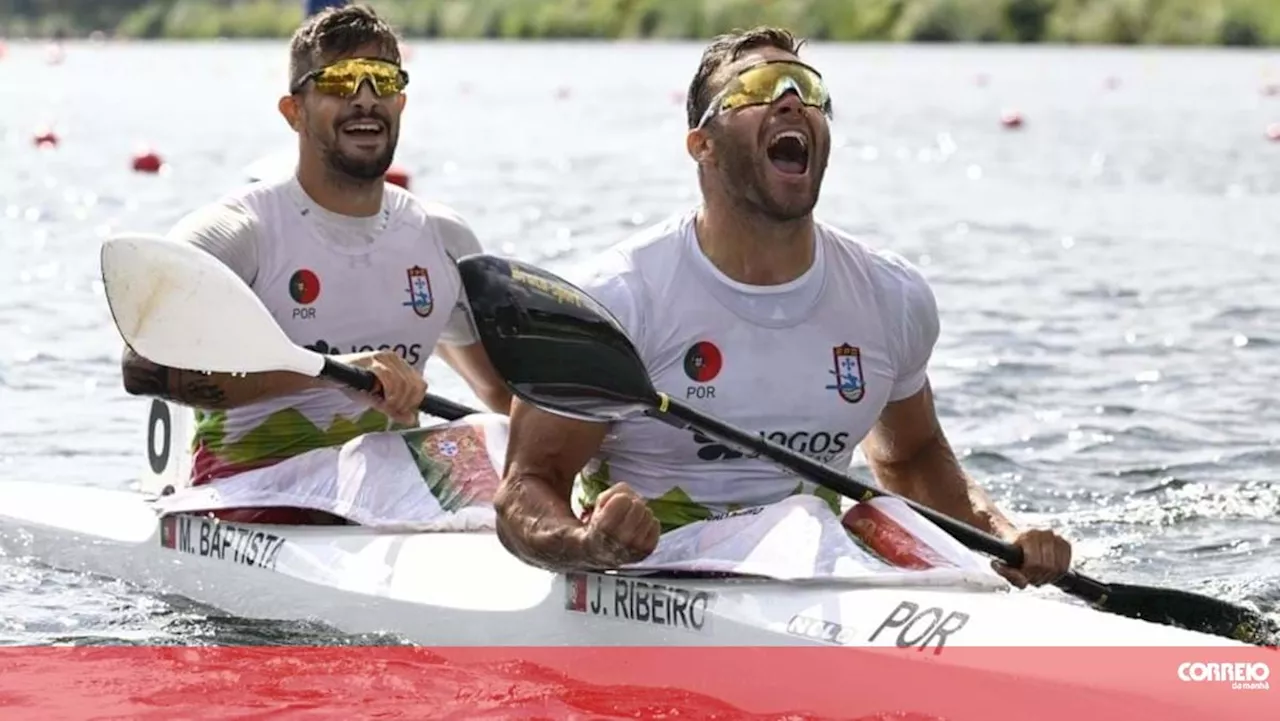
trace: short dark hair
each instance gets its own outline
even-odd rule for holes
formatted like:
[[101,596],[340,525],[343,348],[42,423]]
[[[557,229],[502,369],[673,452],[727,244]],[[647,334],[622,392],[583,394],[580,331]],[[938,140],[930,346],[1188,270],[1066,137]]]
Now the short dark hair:
[[737,30],[715,36],[703,52],[699,66],[689,86],[686,101],[688,127],[692,129],[697,126],[712,99],[713,94],[709,86],[710,79],[722,68],[752,50],[764,47],[773,47],[797,56],[805,41],[796,37],[791,31],[781,27],[760,26],[747,30]]
[[401,59],[399,39],[392,27],[367,5],[353,4],[340,7],[330,7],[310,17],[296,30],[291,39],[289,79],[291,88],[306,74],[329,60],[370,44],[376,44],[384,58],[399,63]]

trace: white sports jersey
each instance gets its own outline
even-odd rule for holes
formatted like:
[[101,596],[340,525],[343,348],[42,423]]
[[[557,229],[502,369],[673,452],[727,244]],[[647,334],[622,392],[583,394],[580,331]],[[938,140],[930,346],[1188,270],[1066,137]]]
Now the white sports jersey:
[[[420,372],[438,341],[459,344],[475,343],[455,258],[482,250],[473,233],[457,215],[443,205],[426,205],[401,188],[387,185],[381,210],[372,217],[352,217],[335,214],[314,203],[293,175],[281,180],[250,185],[183,218],[169,234],[175,241],[195,243],[223,260],[250,285],[292,341],[323,353],[339,354],[392,348]],[[199,483],[282,460],[316,448],[337,445],[359,434],[394,427],[384,415],[341,390],[323,388],[270,399],[227,411],[197,412],[192,481]]]
[[[608,252],[605,267],[580,286],[616,315],[634,342],[658,389],[709,414],[836,468],[848,468],[854,450],[875,423],[887,403],[909,397],[924,388],[927,366],[939,329],[935,298],[920,272],[899,255],[867,247],[836,228],[817,222],[815,258],[811,268],[797,280],[778,286],[746,286],[727,277],[712,264],[697,244],[693,211],[652,227]],[[598,457],[589,463],[580,480],[580,503],[587,508],[611,482],[625,481],[648,500],[665,530],[719,513],[777,501],[798,492],[817,493],[836,505],[837,497],[786,472],[766,459],[748,458],[710,438],[645,418],[615,423]]]

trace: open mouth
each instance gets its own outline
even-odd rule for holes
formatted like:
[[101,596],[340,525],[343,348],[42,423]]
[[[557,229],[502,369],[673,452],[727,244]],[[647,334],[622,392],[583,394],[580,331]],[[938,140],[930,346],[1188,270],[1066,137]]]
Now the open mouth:
[[792,130],[782,132],[774,136],[768,145],[766,150],[768,158],[774,167],[781,173],[789,175],[802,175],[807,172],[810,151],[808,138],[801,132]]
[[385,131],[385,126],[383,122],[379,120],[367,118],[345,122],[340,128],[340,132],[351,137],[363,139],[379,137]]

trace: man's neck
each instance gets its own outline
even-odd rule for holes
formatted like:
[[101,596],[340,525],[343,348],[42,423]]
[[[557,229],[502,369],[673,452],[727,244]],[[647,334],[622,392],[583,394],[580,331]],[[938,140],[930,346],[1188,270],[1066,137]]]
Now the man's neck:
[[765,286],[783,284],[799,278],[811,267],[814,259],[814,228],[811,216],[788,222],[774,221],[754,215],[745,215],[741,211],[719,204],[704,203],[698,212],[695,224],[696,238],[702,251],[715,267],[731,279],[744,284]]
[[316,204],[333,213],[355,217],[367,217],[375,215],[381,210],[385,182],[381,179],[369,181],[356,180],[342,176],[325,167],[321,160],[302,154],[299,159],[299,164],[296,176],[301,187]]

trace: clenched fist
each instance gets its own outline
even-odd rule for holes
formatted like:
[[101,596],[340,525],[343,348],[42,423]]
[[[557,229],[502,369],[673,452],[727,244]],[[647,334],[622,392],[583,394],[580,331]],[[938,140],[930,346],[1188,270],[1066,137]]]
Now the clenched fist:
[[636,492],[623,482],[610,487],[597,498],[595,506],[580,538],[583,558],[594,568],[609,569],[641,561],[650,555],[656,547],[660,534],[660,524],[653,512]]

